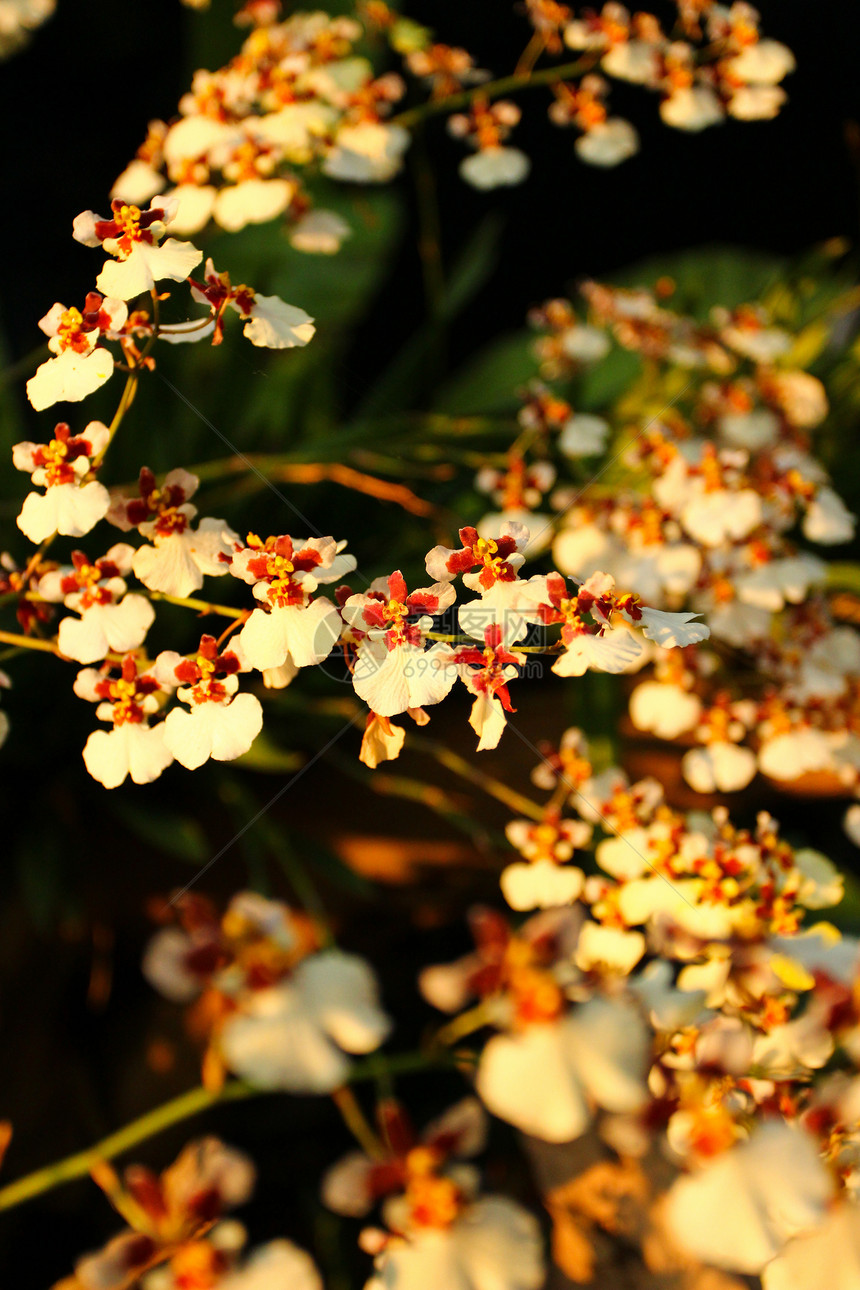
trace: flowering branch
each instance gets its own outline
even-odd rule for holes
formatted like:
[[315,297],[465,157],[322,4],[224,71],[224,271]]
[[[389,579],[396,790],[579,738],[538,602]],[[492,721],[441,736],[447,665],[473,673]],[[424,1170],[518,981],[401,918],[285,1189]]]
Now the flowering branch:
[[155,1108],[99,1141],[91,1147],[31,1173],[0,1189],[0,1211],[9,1209],[66,1182],[86,1176],[99,1162],[113,1158],[164,1130],[220,1103],[243,1099],[261,1092],[240,1080],[231,1080],[215,1091],[198,1086]]
[[489,101],[530,88],[551,85],[558,81],[571,79],[585,72],[595,64],[595,58],[591,56],[537,71],[530,71],[508,75],[449,96],[417,106],[391,118],[389,123],[410,129],[430,116],[444,115],[470,107],[477,98]]
[[[22,1177],[0,1189],[0,1211],[9,1210],[64,1183],[86,1176],[101,1162],[112,1159],[163,1131],[217,1105],[279,1091],[256,1088],[240,1079],[227,1080],[217,1091],[197,1086],[149,1111],[91,1146]],[[383,1076],[387,1077],[458,1064],[463,1058],[438,1049],[430,1053],[416,1051],[391,1055],[375,1054],[354,1065],[348,1077],[348,1084],[377,1080]],[[345,1103],[345,1089],[340,1089],[334,1099],[341,1108]]]
[[430,756],[441,765],[458,776],[468,780],[515,812],[536,820],[542,820],[544,813],[543,809],[536,803],[489,774],[479,770],[470,762],[442,744],[419,736],[408,735],[406,742],[408,746],[418,752]]
[[0,631],[0,642],[19,648],[48,652],[63,657],[56,643],[13,632]]

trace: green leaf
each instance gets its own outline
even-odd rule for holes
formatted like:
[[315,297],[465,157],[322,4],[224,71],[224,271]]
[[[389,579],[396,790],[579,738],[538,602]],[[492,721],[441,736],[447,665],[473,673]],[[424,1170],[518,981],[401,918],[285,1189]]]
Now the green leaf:
[[23,903],[35,927],[42,931],[48,930],[57,919],[68,896],[67,857],[55,822],[50,819],[36,823],[28,830],[17,850],[15,860]]
[[[368,879],[357,873],[343,862],[337,855],[318,839],[306,834],[292,830],[290,834],[290,846],[293,853],[301,857],[301,863],[314,878],[319,877],[327,881],[333,886],[349,893],[367,898],[373,898],[378,894],[375,885]],[[288,879],[293,871],[287,861],[281,856],[281,862]]]
[[209,859],[211,847],[204,830],[197,820],[173,811],[160,802],[157,810],[152,810],[139,805],[128,798],[118,797],[109,803],[113,812],[126,828],[147,844],[164,853],[190,863],[199,864]]
[[427,395],[436,365],[429,360],[438,352],[443,338],[445,325],[451,322],[480,290],[491,275],[497,264],[501,235],[501,220],[491,215],[479,225],[447,277],[444,302],[438,317],[432,319],[409,338],[363,400],[358,412],[359,419],[378,416],[416,405]]
[[483,349],[443,385],[434,402],[434,409],[456,415],[473,415],[515,412],[519,406],[516,390],[539,374],[539,365],[532,351],[533,336],[526,331],[507,334]]
[[641,371],[641,360],[638,354],[614,345],[605,358],[584,370],[576,379],[573,403],[577,410],[605,413],[608,406],[616,402],[629,390]]
[[757,299],[770,287],[785,277],[788,267],[786,260],[768,253],[733,246],[707,245],[668,255],[664,253],[648,258],[612,276],[610,281],[622,287],[651,286],[661,278],[671,278],[675,284],[675,292],[667,302],[667,307],[678,312],[689,312],[703,320],[714,305],[721,305],[729,309]]

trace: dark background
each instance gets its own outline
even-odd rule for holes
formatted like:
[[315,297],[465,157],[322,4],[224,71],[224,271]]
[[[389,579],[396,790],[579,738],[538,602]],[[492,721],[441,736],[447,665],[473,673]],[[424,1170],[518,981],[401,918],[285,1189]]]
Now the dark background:
[[[790,102],[775,123],[729,123],[692,138],[661,126],[655,97],[622,85],[613,90],[614,109],[633,120],[642,135],[642,153],[613,172],[588,169],[573,158],[573,134],[547,126],[543,91],[520,96],[525,118],[514,139],[534,160],[528,184],[499,196],[474,193],[455,176],[461,148],[447,139],[441,120],[427,130],[438,173],[443,253],[451,262],[493,206],[504,211],[499,271],[455,324],[448,349],[452,365],[500,330],[519,327],[528,307],[586,276],[608,274],[645,256],[719,240],[787,254],[836,235],[854,240],[858,224],[858,169],[850,143],[859,114],[860,9],[850,0],[776,0],[762,5],[764,31],[795,49],[799,70],[786,82]],[[51,687],[59,685],[59,664],[26,672],[43,678],[44,694],[35,698],[34,739],[45,746],[46,780],[12,766],[15,754],[4,749],[7,818],[32,839],[27,874],[11,873],[0,912],[3,1054],[0,1070],[0,1116],[10,1114],[17,1130],[2,1181],[82,1146],[197,1080],[196,1057],[181,1036],[177,1009],[157,1003],[139,975],[143,898],[187,879],[188,870],[142,846],[130,846],[99,786],[64,783],[58,774],[78,734],[51,720]],[[109,188],[142,138],[150,117],[170,117],[194,67],[231,52],[224,26],[168,0],[139,5],[103,0],[59,0],[58,13],[21,54],[0,67],[0,166],[6,196],[0,207],[4,271],[0,302],[0,333],[13,360],[29,352],[42,339],[35,322],[56,299],[77,303],[92,284],[92,252],[71,242],[71,220],[83,208],[107,211]],[[261,1164],[262,1178],[250,1225],[255,1240],[286,1233],[308,1244],[320,1234],[350,1262],[354,1227],[332,1241],[315,1199],[315,1179],[344,1143],[336,1117],[327,1101],[266,1098],[248,1106],[230,1107],[164,1135],[134,1154],[162,1168],[190,1136],[205,1127],[247,1148]],[[469,878],[432,881],[420,908],[394,889],[382,920],[366,893],[333,893],[350,945],[398,967],[399,996],[386,1000],[405,1022],[398,1041],[404,1046],[418,1037],[430,1014],[416,1004],[412,984],[418,966],[466,947],[450,918],[468,884],[490,896],[496,882],[479,864]],[[0,1283],[41,1290],[119,1225],[91,1184],[83,1180],[0,1218]],[[528,26],[506,0],[415,0],[406,8],[447,43],[464,45],[498,75],[510,70],[528,39]],[[376,307],[398,340],[421,322],[425,305],[412,219]],[[306,781],[300,802],[278,821],[288,831],[311,828],[314,815],[359,820],[367,801],[328,768]],[[336,373],[348,404],[391,358],[378,331],[366,328]],[[66,864],[75,896],[57,928],[39,904],[58,824],[67,834]],[[214,836],[233,832],[214,779],[200,772],[193,804]],[[431,818],[376,804],[375,828],[446,836]],[[458,1081],[431,1075],[410,1086],[430,1114],[460,1093]],[[174,1070],[158,1076],[140,1061],[147,1043],[167,1036],[178,1053]],[[484,766],[523,784],[533,758],[517,745]],[[187,775],[166,778],[157,806],[180,811],[191,801]],[[209,889],[228,896],[246,875],[237,854],[213,873]],[[91,984],[109,964],[113,990],[102,1000]],[[540,698],[544,714],[558,709],[553,684]],[[78,712],[81,743],[92,723],[90,711]],[[517,1179],[496,1176],[492,1183],[516,1190]],[[263,801],[280,781],[264,782]]]

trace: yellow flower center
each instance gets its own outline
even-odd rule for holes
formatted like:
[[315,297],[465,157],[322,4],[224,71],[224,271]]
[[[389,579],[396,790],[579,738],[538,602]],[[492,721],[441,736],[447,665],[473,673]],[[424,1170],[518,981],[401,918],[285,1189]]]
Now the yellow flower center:
[[140,208],[134,205],[123,205],[115,215],[115,221],[121,228],[123,236],[127,236],[133,240],[139,237],[141,212]]

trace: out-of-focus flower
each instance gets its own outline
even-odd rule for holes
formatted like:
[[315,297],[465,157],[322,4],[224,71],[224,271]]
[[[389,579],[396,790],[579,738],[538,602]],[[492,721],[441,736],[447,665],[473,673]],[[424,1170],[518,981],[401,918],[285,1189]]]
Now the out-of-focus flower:
[[77,1261],[74,1278],[61,1284],[75,1290],[120,1290],[166,1260],[174,1279],[168,1285],[182,1284],[181,1269],[190,1277],[192,1270],[217,1278],[226,1269],[230,1238],[221,1245],[215,1232],[211,1244],[203,1245],[199,1238],[209,1231],[225,1211],[246,1202],[253,1188],[256,1170],[246,1156],[211,1137],[190,1143],[160,1176],[141,1165],[127,1167],[122,1182],[106,1162],[99,1163],[93,1172],[112,1204],[130,1222],[130,1228],[108,1242],[102,1250]]
[[0,60],[10,57],[28,41],[32,33],[53,15],[56,5],[56,0],[0,0]]
[[572,1005],[566,995],[562,942],[568,930],[562,911],[550,911],[531,920],[514,936],[503,920],[487,911],[472,920],[479,950],[476,956],[444,969],[426,969],[421,978],[422,992],[439,1007],[475,992],[487,1002],[487,1018],[501,1030],[485,1043],[478,1064],[475,1088],[487,1108],[524,1131],[552,1142],[569,1141],[586,1131],[596,1105],[617,1112],[634,1112],[648,1101],[644,1081],[649,1043],[648,1034],[637,1010],[627,999],[594,997]]
[[[799,1128],[776,1122],[762,1125],[747,1142],[740,1143],[697,1172],[675,1183],[669,1193],[666,1214],[672,1233],[681,1248],[708,1263],[749,1274],[759,1273],[783,1248],[789,1239],[818,1226],[824,1220],[834,1188],[813,1139]],[[731,1242],[724,1239],[728,1224],[732,1232]],[[719,1224],[713,1223],[714,1214],[722,1216]]]
[[302,1093],[326,1093],[343,1084],[350,1070],[347,1055],[371,1052],[386,1038],[391,1023],[380,1007],[374,974],[364,960],[338,950],[321,948],[319,931],[310,921],[281,904],[249,892],[236,895],[221,919],[205,899],[183,897],[179,905],[180,927],[166,927],[156,934],[145,955],[144,972],[154,986],[176,1002],[190,1002],[200,995],[199,1010],[210,1041],[203,1069],[213,1081],[222,1079],[225,1066],[257,1086]]
[[479,95],[472,99],[470,114],[456,114],[448,120],[448,131],[456,137],[465,139],[475,152],[460,163],[459,172],[462,178],[475,187],[484,190],[519,184],[525,180],[531,168],[529,157],[519,149],[506,145],[505,140],[521,118],[520,109],[512,102],[500,100],[491,104]]

